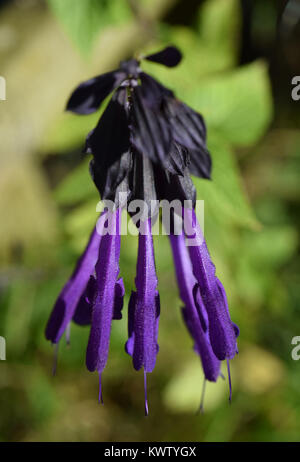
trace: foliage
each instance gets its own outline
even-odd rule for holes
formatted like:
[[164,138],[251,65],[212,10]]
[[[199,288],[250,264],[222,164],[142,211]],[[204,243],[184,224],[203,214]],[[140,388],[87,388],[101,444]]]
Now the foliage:
[[79,49],[84,53],[89,51],[100,30],[108,25],[124,23],[131,16],[126,2],[121,2],[118,0],[64,0],[63,2],[59,0],[48,0],[50,7],[60,20],[70,35],[72,39]]

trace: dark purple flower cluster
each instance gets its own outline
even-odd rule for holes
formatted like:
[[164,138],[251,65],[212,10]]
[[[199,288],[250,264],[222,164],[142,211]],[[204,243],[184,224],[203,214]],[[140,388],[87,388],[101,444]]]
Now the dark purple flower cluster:
[[[136,198],[149,203],[156,200],[179,200],[182,205],[180,214],[194,231],[195,244],[187,246],[184,228],[180,233],[171,232],[170,239],[180,294],[184,305],[182,312],[184,321],[193,339],[195,352],[200,356],[205,376],[208,381],[216,381],[220,374],[220,361],[232,359],[237,351],[238,328],[230,319],[225,290],[218,279],[193,208],[196,195],[190,174],[205,178],[210,178],[211,160],[206,145],[206,129],[202,116],[175,98],[173,92],[141,70],[139,61],[132,59],[121,64],[118,70],[101,75],[81,84],[70,97],[67,109],[80,114],[88,114],[97,110],[102,102],[110,93],[114,93],[96,127],[87,137],[85,151],[93,155],[90,165],[91,174],[103,201],[109,199],[114,203],[113,210],[104,209],[73,274],[60,293],[47,325],[46,337],[56,345],[72,320],[81,325],[91,325],[86,357],[87,368],[91,371],[98,371],[100,379],[99,399],[102,400],[101,375],[107,361],[112,320],[122,318],[123,297],[125,291],[123,282],[119,275],[121,209]],[[158,348],[158,328],[160,309],[152,234],[152,218],[150,214],[138,221],[139,239],[136,280],[136,290],[131,293],[128,309],[128,339],[125,351],[131,356],[135,370],[143,368],[145,376],[154,369]],[[143,58],[170,67],[176,66],[181,61],[181,53],[174,47],[168,47],[160,52]],[[126,203],[120,203],[120,192],[126,193]],[[147,414],[148,406],[146,398],[145,403]],[[186,207],[186,200],[191,204]]]

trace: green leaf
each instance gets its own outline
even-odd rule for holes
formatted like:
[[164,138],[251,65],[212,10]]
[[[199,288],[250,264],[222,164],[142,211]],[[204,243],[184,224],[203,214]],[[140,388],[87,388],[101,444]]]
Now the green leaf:
[[171,70],[163,67],[150,65],[143,63],[143,67],[147,68],[150,72],[154,72],[157,77],[162,79],[165,83],[174,87],[182,99],[184,96],[186,87],[196,86],[199,82],[199,79],[208,74],[213,74],[232,67],[236,63],[238,52],[238,39],[240,31],[240,9],[238,0],[209,0],[199,9],[198,30],[196,34],[191,28],[180,26],[170,27],[166,25],[160,25],[159,32],[159,41],[150,43],[147,48],[143,50],[146,54],[173,43],[182,51],[184,58],[182,65]]
[[80,252],[85,246],[87,242],[88,237],[95,225],[99,216],[99,212],[96,210],[100,199],[86,201],[83,205],[77,207],[64,217],[64,225],[66,230],[69,235],[72,246],[76,251]]
[[223,55],[223,63],[227,62],[227,66],[233,65],[237,54],[239,41],[237,40],[240,32],[240,4],[238,0],[210,0],[205,2],[199,11],[199,26],[200,38],[203,43],[212,53],[218,52],[221,58]]
[[81,146],[83,147],[87,134],[95,127],[105,105],[103,102],[103,107],[94,114],[83,116],[76,115],[72,113],[62,113],[57,116],[48,129],[43,139],[39,149],[42,154],[65,152]]
[[280,226],[266,227],[259,233],[249,236],[245,240],[243,252],[244,257],[253,265],[256,267],[273,268],[278,267],[291,259],[297,248],[298,242],[296,230],[289,226]]
[[88,161],[84,161],[76,168],[60,183],[55,192],[55,197],[58,202],[63,205],[71,205],[78,202],[95,197],[95,204],[98,196],[96,188],[90,176],[89,171]]
[[205,206],[205,213],[214,216],[218,224],[227,223],[232,223],[257,229],[258,223],[251,208],[247,197],[240,180],[240,174],[232,150],[226,141],[211,131],[208,142],[208,146],[211,153],[213,163],[212,176],[212,181],[193,178],[197,191],[197,199],[204,200]]
[[[181,369],[179,373],[170,379],[164,391],[163,399],[165,404],[169,409],[178,413],[196,413],[199,407],[203,382],[203,375],[199,358],[194,354],[194,358],[187,362],[183,369]],[[207,382],[206,387],[204,406],[205,411],[211,411],[221,403],[225,398],[228,386],[225,381],[220,378],[216,383]]]
[[54,13],[62,23],[74,42],[82,52],[89,52],[94,40],[101,29],[110,25],[118,24],[130,17],[130,12],[128,8],[127,3],[119,0],[48,0],[49,5]]
[[[7,165],[3,165],[0,172],[0,211],[2,218],[0,233],[0,257],[1,261],[9,261],[13,256],[12,249],[25,254],[28,259],[40,258],[42,253],[45,257],[48,253],[51,246],[55,241],[57,237],[57,213],[42,174],[36,166],[31,162],[20,159]],[[8,151],[8,155],[12,154]]]
[[271,121],[272,117],[272,103],[269,79],[266,65],[262,61],[258,61],[243,67],[236,71],[208,79],[196,87],[192,87],[186,92],[187,100],[192,106],[203,114],[209,128],[213,127],[229,141],[236,145],[245,146],[255,143],[264,133]]

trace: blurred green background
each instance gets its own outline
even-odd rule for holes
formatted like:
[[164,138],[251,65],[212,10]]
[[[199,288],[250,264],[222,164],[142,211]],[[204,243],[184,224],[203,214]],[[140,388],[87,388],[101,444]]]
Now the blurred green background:
[[[0,101],[0,217],[0,333],[7,341],[7,361],[0,361],[0,441],[296,441],[300,439],[300,363],[291,359],[292,337],[300,335],[299,234],[300,103],[291,100],[291,77],[299,74],[299,34],[297,28],[283,41],[277,33],[278,20],[285,2],[222,0],[142,0],[136,1],[114,0],[13,0],[0,2],[0,73],[7,80],[7,101]],[[123,320],[113,322],[109,361],[103,376],[104,407],[97,404],[98,378],[87,371],[84,364],[88,330],[72,324],[70,348],[61,341],[57,376],[52,378],[53,347],[44,339],[44,328],[58,292],[68,277],[96,219],[97,192],[88,175],[88,161],[81,153],[85,137],[95,124],[100,114],[84,117],[62,112],[71,91],[80,81],[116,67],[120,61],[138,53],[153,52],[170,43],[177,45],[184,53],[184,60],[178,68],[171,70],[146,62],[144,68],[174,90],[178,97],[202,113],[207,121],[209,146],[213,160],[213,182],[195,180],[199,199],[205,199],[205,235],[219,275],[227,291],[233,320],[240,326],[239,355],[232,361],[233,401],[228,405],[228,384],[221,379],[215,384],[207,384],[204,415],[197,415],[203,378],[199,360],[192,350],[192,342],[181,319],[178,294],[167,237],[156,237],[155,248],[162,307],[159,338],[160,349],[155,370],[148,378],[150,414],[146,419],[143,414],[143,376],[135,371],[124,349],[127,333],[126,296]],[[122,238],[121,271],[128,295],[134,284],[137,242],[135,237]]]

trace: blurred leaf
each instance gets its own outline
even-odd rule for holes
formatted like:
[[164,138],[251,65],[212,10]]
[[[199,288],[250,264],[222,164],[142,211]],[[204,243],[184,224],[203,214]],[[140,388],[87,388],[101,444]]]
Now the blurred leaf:
[[236,145],[242,146],[246,146],[256,142],[264,133],[271,121],[272,115],[272,104],[269,79],[266,65],[262,62],[258,61],[243,67],[236,71],[202,81],[200,85],[190,88],[187,97],[189,103],[196,109],[203,113],[209,129],[212,127],[216,129],[229,141]]
[[184,59],[181,65],[175,68],[171,71],[163,66],[154,66],[150,63],[144,62],[143,67],[158,78],[167,85],[171,86],[181,98],[185,98],[186,89],[192,86],[193,88],[199,84],[199,78],[203,78],[206,74],[212,74],[232,67],[236,62],[238,51],[238,42],[240,27],[239,2],[236,0],[211,0],[205,2],[203,6],[199,9],[198,29],[197,33],[190,28],[182,26],[176,26],[160,25],[159,32],[160,40],[150,43],[147,47],[143,49],[143,54],[150,53],[172,43],[176,45],[183,53]]
[[246,232],[240,245],[239,250],[243,258],[237,260],[237,268],[235,276],[235,282],[243,299],[247,301],[253,309],[256,309],[264,303],[272,306],[272,309],[282,310],[286,311],[285,305],[287,301],[281,302],[287,298],[286,288],[283,284],[278,282],[275,270],[288,261],[292,256],[297,248],[298,240],[295,230],[287,226],[269,226],[263,228],[259,233],[250,233]]
[[29,341],[30,333],[30,328],[32,317],[35,293],[36,289],[34,284],[27,282],[22,281],[14,283],[14,289],[11,293],[9,307],[7,314],[5,325],[5,333],[9,347],[9,353],[13,356],[23,356]]
[[234,59],[238,52],[240,27],[240,2],[237,0],[206,0],[206,1],[199,11],[199,26],[200,38],[207,48],[213,53],[217,51],[223,56],[224,64],[227,60],[227,65],[231,65],[234,63]]
[[[199,409],[204,376],[202,372],[200,359],[195,355],[194,359],[189,361],[178,374],[171,378],[164,391],[164,401],[167,407],[177,413],[183,413],[187,412],[196,413]],[[225,397],[225,395],[228,389],[228,384],[220,378],[216,383],[207,382],[205,392],[204,407],[205,411],[214,409]]]
[[261,348],[252,345],[250,346],[244,347],[241,353],[236,359],[236,373],[239,378],[240,385],[249,392],[255,394],[262,394],[272,390],[274,387],[278,386],[285,376],[284,364],[273,354]]
[[89,201],[78,207],[67,215],[64,220],[65,222],[65,227],[71,238],[72,243],[75,249],[79,251],[82,251],[87,243],[89,235],[94,227],[99,216],[99,213],[96,212],[97,201],[93,200],[89,200]]
[[216,217],[219,223],[226,222],[232,222],[236,224],[257,228],[258,224],[242,186],[240,178],[240,174],[232,150],[224,140],[212,131],[209,136],[209,141],[208,146],[211,153],[213,162],[212,181],[205,180],[194,178],[193,180],[197,190],[197,199],[204,200],[205,206],[205,213]]
[[14,251],[20,252],[20,256],[25,251],[30,251],[31,255],[36,255],[40,257],[41,252],[46,252],[50,242],[54,240],[56,236],[56,222],[57,216],[56,211],[52,202],[43,177],[37,168],[32,163],[19,160],[11,165],[3,166],[0,173],[0,211],[2,218],[0,237],[0,254],[2,259],[9,260],[13,255]]
[[283,264],[292,256],[296,249],[298,244],[297,233],[293,228],[286,226],[276,227],[266,227],[260,232],[250,236],[248,238],[245,242],[245,247],[242,254],[254,264],[259,267],[268,265],[272,268]]
[[63,24],[74,42],[82,52],[86,52],[90,50],[94,40],[101,29],[109,25],[118,24],[131,16],[126,2],[118,0],[63,0],[47,0],[50,6],[55,14]]
[[[300,156],[290,156],[286,159],[283,154],[279,159],[273,155],[268,158],[266,156],[262,159],[258,168],[255,168],[254,162],[251,171],[251,177],[255,177],[260,179],[259,185],[262,189],[267,188],[271,199],[280,198],[294,201],[298,200],[300,193],[299,171],[300,165]],[[280,146],[276,146],[277,152],[282,152]],[[259,194],[260,190],[256,187],[255,193]]]
[[72,113],[62,113],[57,116],[48,129],[39,148],[42,153],[58,153],[67,151],[81,146],[83,148],[86,136],[96,125],[99,118],[102,112],[97,111],[96,113],[86,116],[79,116]]
[[143,48],[143,55],[156,51],[172,43],[178,47],[183,54],[183,60],[178,67],[170,69],[163,66],[158,66],[152,63],[144,61],[142,64],[143,69],[154,76],[164,84],[174,90],[180,99],[185,100],[191,93],[191,88],[193,89],[200,85],[205,76],[215,74],[232,66],[235,61],[236,57],[234,53],[224,53],[224,49],[217,47],[208,47],[206,43],[200,40],[199,36],[192,30],[186,27],[180,26],[169,27],[164,25],[160,30],[160,40],[151,43],[146,47]]
[[44,375],[44,371],[36,367],[29,376],[29,378],[27,374],[27,382],[26,387],[27,395],[31,408],[32,417],[35,425],[42,425],[49,420],[50,417],[58,410],[58,406],[57,397],[55,393],[52,385],[49,380],[49,378]]
[[95,203],[97,203],[98,195],[96,188],[90,176],[89,171],[89,159],[84,161],[76,168],[60,183],[56,189],[55,193],[55,197],[58,203],[65,205],[71,205],[77,202],[95,197]]

